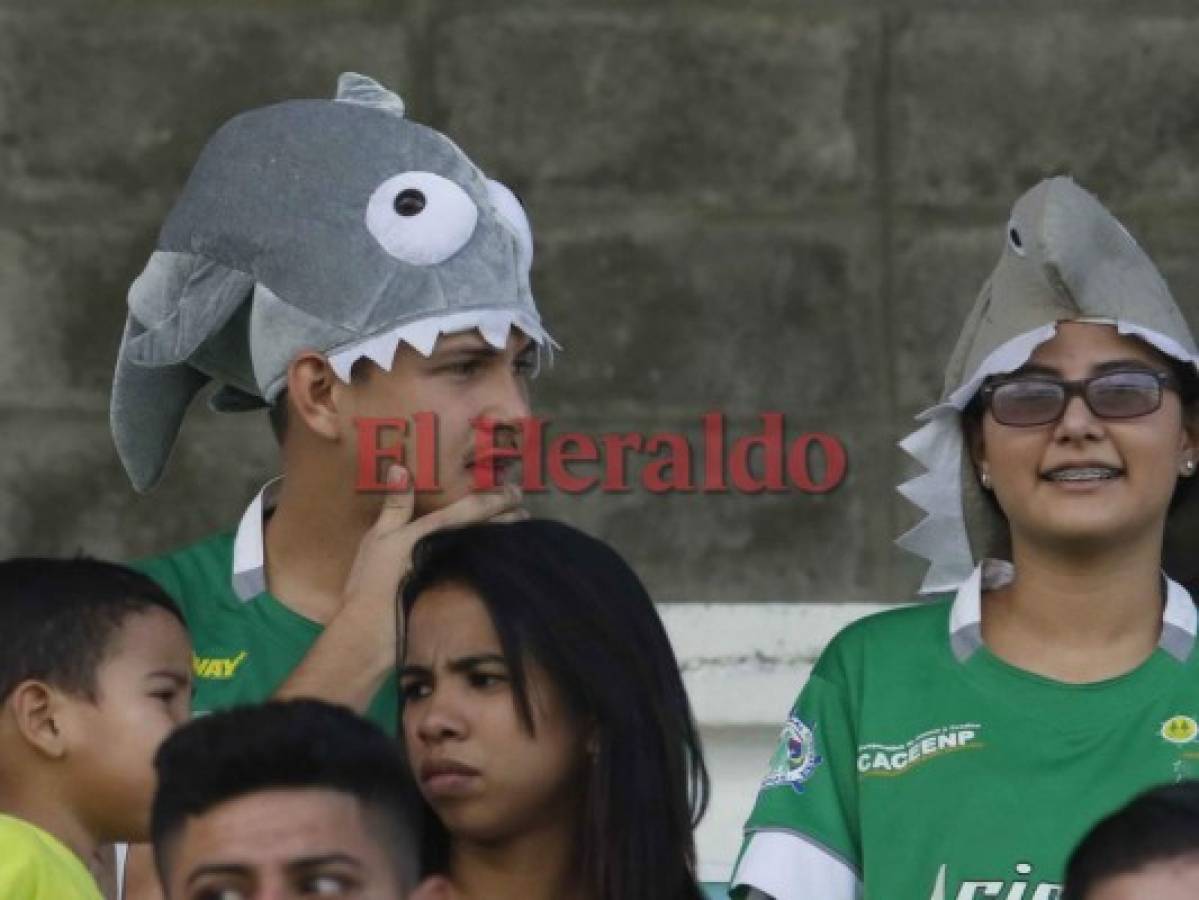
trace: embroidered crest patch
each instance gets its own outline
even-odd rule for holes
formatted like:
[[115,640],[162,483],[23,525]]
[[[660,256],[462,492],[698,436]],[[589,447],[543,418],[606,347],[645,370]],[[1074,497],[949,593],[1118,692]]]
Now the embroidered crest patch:
[[768,788],[789,784],[797,793],[802,793],[806,782],[823,759],[816,751],[814,730],[797,716],[790,716],[784,725],[780,737],[779,744],[771,761],[770,770],[761,787]]

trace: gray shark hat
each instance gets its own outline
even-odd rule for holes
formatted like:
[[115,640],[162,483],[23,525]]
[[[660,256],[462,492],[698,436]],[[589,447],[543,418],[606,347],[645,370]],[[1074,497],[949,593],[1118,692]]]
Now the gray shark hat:
[[554,345],[541,323],[528,283],[533,243],[527,218],[512,191],[489,179],[444,135],[406,119],[401,99],[364,75],[342,74],[335,100],[295,100],[245,112],[226,123],[208,142],[160,232],[154,253],[128,293],[129,310],[114,376],[110,416],[116,448],[136,490],[146,491],[159,480],[187,408],[199,389],[212,380],[221,385],[209,402],[220,411],[268,407],[285,387],[289,363],[302,349],[323,352],[343,381],[356,361],[367,357],[388,371],[401,341],[428,356],[440,334],[475,329],[493,346],[503,347],[513,326],[547,350]]
[[[920,590],[925,593],[955,590],[984,558],[1010,559],[1007,522],[980,487],[962,435],[961,414],[989,376],[1018,370],[1040,344],[1054,337],[1057,322],[1072,320],[1097,321],[1115,326],[1120,333],[1139,338],[1166,355],[1199,369],[1199,358],[1192,335],[1161,274],[1121,223],[1092,195],[1064,176],[1041,181],[1017,201],[1005,230],[1002,256],[972,308],[948,364],[942,401],[916,418],[926,424],[899,444],[928,471],[900,486],[898,491],[925,512],[927,516],[896,543],[931,563]],[[1177,578],[1192,576],[1199,512],[1199,491],[1188,491],[1183,505],[1171,511],[1166,538],[1166,569]]]

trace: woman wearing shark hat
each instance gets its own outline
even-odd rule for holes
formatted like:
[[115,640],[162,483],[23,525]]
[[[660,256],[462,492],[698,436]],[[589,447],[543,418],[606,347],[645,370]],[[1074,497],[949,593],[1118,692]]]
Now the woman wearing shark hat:
[[1068,851],[1093,822],[1147,786],[1199,773],[1199,653],[1195,652],[1196,608],[1179,580],[1194,561],[1177,552],[1198,499],[1188,483],[1199,457],[1195,343],[1160,274],[1129,234],[1094,197],[1064,177],[1039,183],[1017,202],[1004,233],[1004,251],[971,312],[950,361],[943,400],[920,417],[926,423],[901,445],[929,470],[900,489],[928,515],[900,544],[932,562],[921,591],[944,595],[935,602],[869,617],[845,629],[826,649],[792,710],[750,820],[733,884],[741,896],[779,900],[881,898],[1050,900],[1059,896]]

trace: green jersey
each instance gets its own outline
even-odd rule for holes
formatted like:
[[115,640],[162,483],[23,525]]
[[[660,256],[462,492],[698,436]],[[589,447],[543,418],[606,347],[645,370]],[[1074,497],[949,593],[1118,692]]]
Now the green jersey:
[[1161,643],[1144,664],[1123,676],[1092,684],[1064,684],[1012,667],[989,652],[981,640],[979,571],[951,598],[868,617],[846,628],[829,644],[794,706],[746,827],[746,837],[733,881],[747,897],[765,895],[780,900],[970,900],[1057,900],[1068,854],[1092,824],[1151,785],[1199,776],[1199,656],[1193,653],[1196,611],[1187,591],[1168,581]]
[[[229,532],[218,534],[172,553],[133,564],[160,584],[179,604],[186,620],[193,645],[193,668],[195,687],[193,711],[198,714],[268,699],[298,665],[322,631],[321,625],[292,611],[266,590],[262,553],[262,497],[261,493],[247,512],[236,534]],[[369,708],[367,717],[394,735],[397,727],[398,693],[393,679],[389,678]]]

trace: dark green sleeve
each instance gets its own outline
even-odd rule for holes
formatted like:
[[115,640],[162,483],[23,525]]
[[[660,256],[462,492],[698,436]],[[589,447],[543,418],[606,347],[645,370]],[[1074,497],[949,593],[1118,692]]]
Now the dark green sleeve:
[[843,860],[852,868],[860,871],[861,858],[857,776],[855,765],[857,743],[852,709],[844,687],[824,674],[819,666],[809,678],[784,724],[770,766],[746,825],[747,839],[756,831],[779,830],[798,834]]

